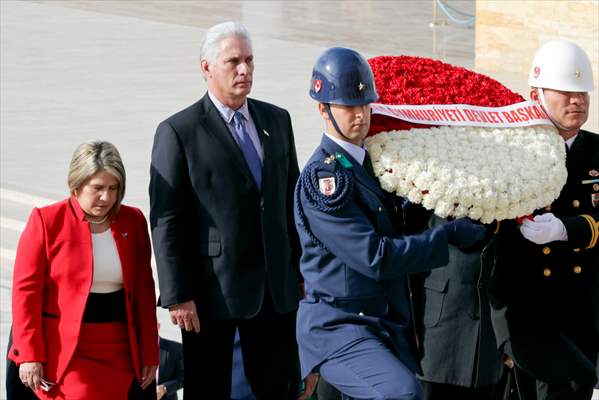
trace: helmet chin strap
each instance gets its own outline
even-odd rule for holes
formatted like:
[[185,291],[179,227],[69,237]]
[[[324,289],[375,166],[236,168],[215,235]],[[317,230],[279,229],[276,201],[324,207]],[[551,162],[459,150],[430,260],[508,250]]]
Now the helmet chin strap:
[[331,121],[333,126],[337,132],[339,134],[350,142],[352,141],[342,132],[337,123],[336,120],[333,115],[329,103],[324,103],[325,109],[328,116]]
[[547,107],[544,95],[543,89],[539,87],[538,89],[537,87],[537,92],[541,101],[541,104],[547,115],[557,128],[564,131],[568,131],[568,129],[567,129],[558,123],[551,114],[548,107]]

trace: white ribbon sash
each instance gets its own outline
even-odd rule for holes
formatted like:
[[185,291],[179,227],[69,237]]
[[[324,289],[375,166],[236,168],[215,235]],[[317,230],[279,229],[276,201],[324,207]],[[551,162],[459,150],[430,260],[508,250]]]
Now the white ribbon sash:
[[501,128],[523,127],[537,125],[547,125],[554,126],[538,102],[526,101],[503,107],[482,107],[462,104],[452,105],[389,105],[377,103],[371,104],[372,114],[380,114],[410,122],[420,124],[433,125],[466,126]]

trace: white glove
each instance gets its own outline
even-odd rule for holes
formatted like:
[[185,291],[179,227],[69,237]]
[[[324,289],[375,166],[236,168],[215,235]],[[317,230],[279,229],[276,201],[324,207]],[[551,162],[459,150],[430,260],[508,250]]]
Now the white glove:
[[523,236],[530,241],[537,244],[543,244],[554,241],[568,241],[568,234],[562,221],[551,213],[547,213],[535,216],[533,220],[525,219],[520,228],[520,230]]

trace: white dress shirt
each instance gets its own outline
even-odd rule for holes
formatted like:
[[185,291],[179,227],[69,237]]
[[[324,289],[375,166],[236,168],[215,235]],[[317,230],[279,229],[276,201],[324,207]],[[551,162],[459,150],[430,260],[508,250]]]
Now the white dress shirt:
[[341,147],[350,155],[361,165],[363,164],[366,152],[364,148],[356,145],[352,143],[339,139],[325,132],[324,134],[333,141]]
[[255,125],[248,108],[247,98],[243,104],[238,110],[233,110],[220,102],[209,90],[208,95],[227,125],[229,131],[238,145],[239,145],[239,139],[235,131],[235,123],[233,119],[235,112],[239,112],[243,115],[245,127],[262,163],[264,158],[264,152]]

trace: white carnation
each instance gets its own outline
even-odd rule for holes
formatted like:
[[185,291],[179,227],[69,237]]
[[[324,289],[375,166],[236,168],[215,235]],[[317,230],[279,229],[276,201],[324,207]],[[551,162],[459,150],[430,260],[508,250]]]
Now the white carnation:
[[414,129],[408,131],[380,133],[367,139],[367,146],[373,161],[373,168],[384,190],[397,194],[434,211],[438,216],[467,217],[487,223],[526,215],[553,202],[558,196],[566,181],[565,154],[563,141],[554,128],[545,126],[510,128],[486,128],[442,126],[438,128]]

